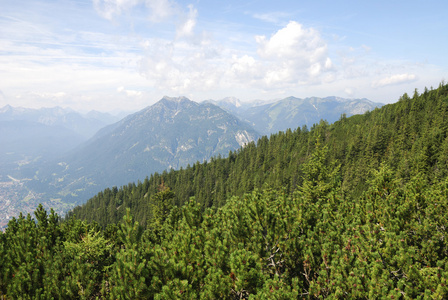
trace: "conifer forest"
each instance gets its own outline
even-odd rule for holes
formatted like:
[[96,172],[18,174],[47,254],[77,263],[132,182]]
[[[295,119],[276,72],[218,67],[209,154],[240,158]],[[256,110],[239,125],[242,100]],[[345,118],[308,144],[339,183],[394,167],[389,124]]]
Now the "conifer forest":
[[309,128],[305,126],[266,136],[222,157],[218,156],[206,162],[198,162],[181,169],[151,174],[146,179],[120,187],[109,187],[63,217],[40,206],[32,215],[22,215],[9,221],[6,231],[0,234],[0,299],[448,299],[448,84],[442,82],[436,89],[430,88],[401,96],[397,102],[363,114],[350,117],[343,115],[333,125],[323,121]]

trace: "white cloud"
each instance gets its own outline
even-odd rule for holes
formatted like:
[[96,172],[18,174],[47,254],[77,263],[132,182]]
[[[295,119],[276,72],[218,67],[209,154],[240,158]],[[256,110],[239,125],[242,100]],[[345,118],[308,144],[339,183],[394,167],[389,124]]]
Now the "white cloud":
[[125,89],[125,87],[123,86],[121,86],[117,88],[117,92],[126,94],[126,96],[131,97],[140,97],[144,94],[143,93],[142,91],[133,90],[129,89]]
[[255,14],[252,16],[255,18],[266,22],[273,23],[278,23],[282,21],[283,19],[287,18],[291,15],[290,13],[280,12],[269,12],[271,13]]
[[[66,61],[50,60],[45,64],[35,63],[26,56],[11,60],[6,57],[0,57],[0,76],[2,80],[1,84],[6,95],[0,102],[16,106],[33,107],[71,106],[73,108],[87,107],[93,109],[109,110],[114,108],[104,99],[114,99],[116,107],[124,106],[120,99],[124,100],[130,97],[138,96],[138,89],[129,89],[121,93],[112,87],[123,85],[148,89],[148,82],[131,68],[123,68],[120,58],[111,59],[109,64],[97,66],[88,63],[82,64]],[[139,101],[127,104],[128,107],[140,106]]]
[[179,9],[176,3],[168,0],[92,0],[95,8],[99,15],[106,19],[111,20],[130,10],[139,5],[145,5],[149,10],[149,14],[148,19],[152,22],[157,23],[162,21],[166,19],[179,12]]
[[[332,73],[335,67],[327,52],[327,44],[320,36],[319,32],[312,28],[306,28],[296,22],[291,22],[268,38],[264,36],[255,36],[252,53],[242,53],[234,49],[224,49],[215,41],[204,39],[197,43],[190,40],[172,40],[150,39],[144,42],[145,54],[141,62],[141,73],[147,78],[151,85],[163,90],[180,93],[195,93],[215,90],[224,88],[257,89],[261,90],[294,87],[302,85],[333,81],[335,77]],[[190,7],[190,19],[196,18],[196,12]],[[188,30],[184,32],[192,32]]]
[[[180,10],[177,4],[165,0],[160,2],[146,0],[145,7],[152,12],[160,11],[161,17],[176,13],[177,22],[175,39],[169,40],[158,38],[150,38],[142,43],[144,54],[140,62],[140,72],[148,80],[148,84],[161,91],[186,94],[199,94],[220,89],[230,89],[234,88],[266,90],[285,89],[312,84],[335,81],[337,67],[329,56],[327,43],[315,28],[308,28],[297,22],[292,21],[269,37],[265,35],[257,35],[251,44],[242,51],[228,44],[226,48],[218,41],[210,39],[207,33],[203,31],[200,36],[194,32],[197,25],[198,11],[193,5],[188,5],[188,12]],[[283,12],[253,16],[273,23],[286,16]],[[93,0],[97,1],[113,1],[121,7],[128,7],[136,3],[136,0]],[[120,8],[114,11],[121,12],[125,10]]]
[[258,70],[260,69],[260,64],[252,56],[246,55],[239,57],[233,54],[229,72],[234,76],[241,79],[241,81],[246,82],[251,80],[257,77]]
[[132,8],[141,2],[141,0],[93,0],[94,7],[97,12],[104,18],[111,20],[116,16],[120,15],[123,12],[128,10]]
[[333,66],[333,64],[330,58],[328,56],[325,61],[325,69],[331,69]]
[[64,92],[54,92],[50,93],[33,93],[37,96],[44,98],[62,98],[67,97],[67,94]]
[[256,36],[256,40],[259,45],[258,53],[261,57],[269,59],[273,58],[290,59],[298,59],[311,60],[317,58],[317,53],[321,53],[326,51],[326,44],[320,37],[319,33],[315,29],[311,28],[307,29],[297,22],[291,21],[288,25],[277,32],[269,39],[264,36]]
[[312,28],[305,28],[297,22],[291,21],[287,26],[279,30],[269,39],[264,36],[256,36],[256,41],[258,45],[258,53],[268,66],[266,81],[267,85],[273,85],[281,82],[300,83],[307,83],[316,80],[319,76],[333,67],[332,61],[328,56],[328,50],[326,42],[320,37],[320,33],[316,30]]
[[372,83],[372,87],[376,88],[390,85],[394,85],[406,83],[409,83],[417,80],[417,76],[414,74],[403,73],[405,74],[398,74],[387,77],[377,80]]
[[152,22],[161,22],[165,20],[173,15],[178,14],[180,10],[176,2],[167,0],[146,0],[145,3],[147,8],[151,9],[150,10],[149,20]]
[[177,37],[190,37],[193,35],[195,26],[196,26],[197,10],[191,5],[189,5],[189,12],[187,16],[177,29]]
[[354,92],[352,88],[348,88],[348,87],[344,89],[345,94],[350,97],[353,96]]

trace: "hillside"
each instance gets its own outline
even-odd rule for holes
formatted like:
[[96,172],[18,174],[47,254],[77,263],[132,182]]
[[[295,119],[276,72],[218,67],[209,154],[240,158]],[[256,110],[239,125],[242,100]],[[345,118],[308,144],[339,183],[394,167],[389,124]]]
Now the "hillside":
[[295,191],[302,181],[302,164],[313,151],[317,135],[328,148],[329,152],[328,162],[334,161],[341,165],[342,189],[347,196],[354,197],[360,196],[366,188],[372,169],[376,169],[383,163],[387,163],[399,177],[407,180],[417,173],[421,174],[421,164],[425,165],[424,174],[430,178],[442,178],[446,175],[444,150],[446,130],[445,98],[436,94],[445,91],[443,87],[436,91],[425,91],[420,97],[417,92],[412,98],[404,94],[397,103],[385,106],[362,115],[343,117],[332,125],[322,121],[309,129],[299,128],[263,137],[256,143],[250,143],[245,147],[233,152],[225,159],[215,158],[206,164],[198,163],[179,171],[155,173],[138,185],[132,184],[119,189],[107,190],[94,197],[83,206],[74,210],[77,216],[90,221],[95,220],[104,226],[108,223],[120,221],[125,212],[125,207],[131,207],[131,212],[142,225],[150,213],[142,195],[150,195],[156,192],[162,181],[173,190],[176,196],[176,203],[183,204],[192,196],[200,203],[207,207],[222,206],[229,197],[243,194],[256,188],[261,188],[266,184],[272,187],[284,187],[290,192]]
[[21,216],[9,222],[7,231],[0,235],[0,267],[3,271],[0,293],[9,297],[24,297],[69,298],[75,295],[121,299],[313,299],[317,298],[350,299],[446,299],[448,271],[447,209],[448,205],[448,85],[441,84],[438,89],[415,92],[412,98],[405,94],[395,103],[362,115],[342,118],[332,125],[322,122],[308,130],[304,128],[272,135],[231,153],[228,158],[218,158],[183,169],[153,175],[143,182],[105,190],[77,209],[61,224],[53,211],[48,215],[41,206],[35,211],[35,218]]

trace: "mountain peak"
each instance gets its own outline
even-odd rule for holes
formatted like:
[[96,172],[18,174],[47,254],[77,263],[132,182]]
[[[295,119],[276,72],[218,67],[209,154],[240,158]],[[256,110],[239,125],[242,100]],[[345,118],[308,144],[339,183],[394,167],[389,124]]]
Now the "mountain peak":
[[190,100],[184,96],[177,97],[173,97],[165,96],[160,100],[164,100],[166,101],[178,103],[186,101],[192,101]]
[[187,98],[183,96],[179,97],[171,97],[165,96],[153,106],[148,107],[149,111],[155,108],[163,108],[167,109],[171,111],[179,111],[199,104],[195,103],[197,102],[192,101]]
[[236,108],[237,106],[237,108],[242,106],[242,105],[239,99],[235,97],[227,97],[222,99],[218,102],[225,103],[235,106]]
[[4,113],[12,110],[14,108],[8,104],[8,105],[3,106],[5,107],[0,108],[0,113]]

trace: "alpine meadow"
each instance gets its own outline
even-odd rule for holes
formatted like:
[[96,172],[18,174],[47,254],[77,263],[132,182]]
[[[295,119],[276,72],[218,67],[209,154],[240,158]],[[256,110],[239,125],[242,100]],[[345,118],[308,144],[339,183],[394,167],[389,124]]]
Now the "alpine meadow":
[[403,94],[397,102],[354,116],[341,115],[338,121],[331,124],[325,121],[264,136],[222,156],[218,156],[174,170],[150,174],[146,179],[118,187],[108,187],[63,217],[40,206],[34,213],[11,219],[0,237],[0,299],[317,299],[448,299],[448,84],[443,82],[435,89],[415,90],[413,95]]

